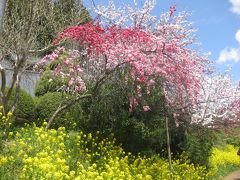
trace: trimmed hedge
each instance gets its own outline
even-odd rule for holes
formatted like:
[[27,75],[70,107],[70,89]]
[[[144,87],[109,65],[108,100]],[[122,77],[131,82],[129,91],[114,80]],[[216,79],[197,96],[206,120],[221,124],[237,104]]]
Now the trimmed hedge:
[[[33,121],[35,118],[35,105],[33,97],[24,90],[22,89],[20,89],[19,96],[18,105],[17,103],[16,109],[14,113],[14,117],[24,119],[28,121]],[[16,89],[14,89],[9,101],[9,106],[11,107],[13,105],[16,93]]]
[[[38,119],[37,124],[40,125],[43,123],[43,120],[47,120],[50,118],[60,105],[65,103],[69,102],[72,97],[69,95],[64,94],[59,92],[49,92],[41,96],[36,98],[36,115]],[[73,128],[74,124],[76,124],[77,119],[75,119],[73,115],[74,111],[79,117],[80,110],[81,112],[80,106],[76,105],[75,105],[72,107],[64,111],[54,120],[52,128],[53,127],[65,126],[68,128]],[[76,112],[77,110],[77,114]]]

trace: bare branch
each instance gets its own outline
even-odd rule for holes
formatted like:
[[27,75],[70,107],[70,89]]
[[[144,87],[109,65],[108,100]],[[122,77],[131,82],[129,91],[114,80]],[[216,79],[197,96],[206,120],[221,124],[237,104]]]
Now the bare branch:
[[27,52],[32,53],[39,53],[47,51],[52,48],[63,45],[64,43],[65,42],[61,42],[57,44],[51,44],[48,46],[41,49],[34,50],[30,50]]

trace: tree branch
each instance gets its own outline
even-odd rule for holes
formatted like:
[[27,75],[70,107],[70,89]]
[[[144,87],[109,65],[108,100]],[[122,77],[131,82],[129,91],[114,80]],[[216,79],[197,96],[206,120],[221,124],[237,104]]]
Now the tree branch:
[[61,42],[57,44],[51,44],[48,46],[41,49],[35,50],[30,50],[27,52],[32,53],[34,54],[35,53],[40,53],[48,50],[54,47],[56,47],[64,44],[64,42]]
[[46,132],[50,127],[50,126],[56,117],[64,110],[70,107],[80,100],[85,98],[90,97],[93,95],[91,94],[85,94],[81,96],[78,96],[78,97],[67,104],[63,105],[64,106],[59,106],[58,109],[57,109],[49,120],[47,126],[45,128]]

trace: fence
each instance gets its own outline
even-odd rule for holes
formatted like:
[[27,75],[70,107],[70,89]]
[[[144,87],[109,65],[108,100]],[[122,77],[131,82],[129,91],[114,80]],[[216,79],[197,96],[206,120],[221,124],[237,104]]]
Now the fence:
[[[31,95],[34,96],[35,86],[36,88],[36,83],[39,79],[40,77],[40,73],[35,72],[31,71],[26,71],[21,74],[21,76],[20,87],[26,91]],[[11,70],[6,70],[6,82],[7,86],[9,86],[11,82],[13,71]]]

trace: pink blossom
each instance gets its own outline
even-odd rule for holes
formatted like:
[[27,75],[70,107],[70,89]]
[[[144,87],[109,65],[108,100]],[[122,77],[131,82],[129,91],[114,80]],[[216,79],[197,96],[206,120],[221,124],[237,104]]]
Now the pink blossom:
[[60,65],[57,65],[56,69],[55,67],[55,75],[58,76],[60,74],[61,70],[61,66]]
[[138,85],[136,91],[138,96],[141,97],[142,96],[141,87],[142,86]]
[[170,10],[170,15],[171,17],[176,10],[176,5],[172,5],[174,6],[171,6],[169,12]]
[[75,91],[78,92],[80,88],[78,87],[80,86],[75,86]]
[[140,81],[141,83],[145,83],[146,81],[146,77],[145,76],[141,76]]
[[139,105],[138,102],[139,101],[135,98],[131,97],[129,100],[130,107],[135,107]]
[[64,62],[65,65],[69,65],[70,64],[70,60],[68,59],[67,58]]
[[78,72],[82,73],[83,71],[79,66],[77,69]]
[[69,80],[68,85],[69,86],[73,85],[74,81],[74,78],[73,77]]
[[154,85],[155,83],[156,82],[152,79],[150,79],[149,84],[150,85]]
[[143,106],[143,111],[146,112],[151,110],[149,106]]

